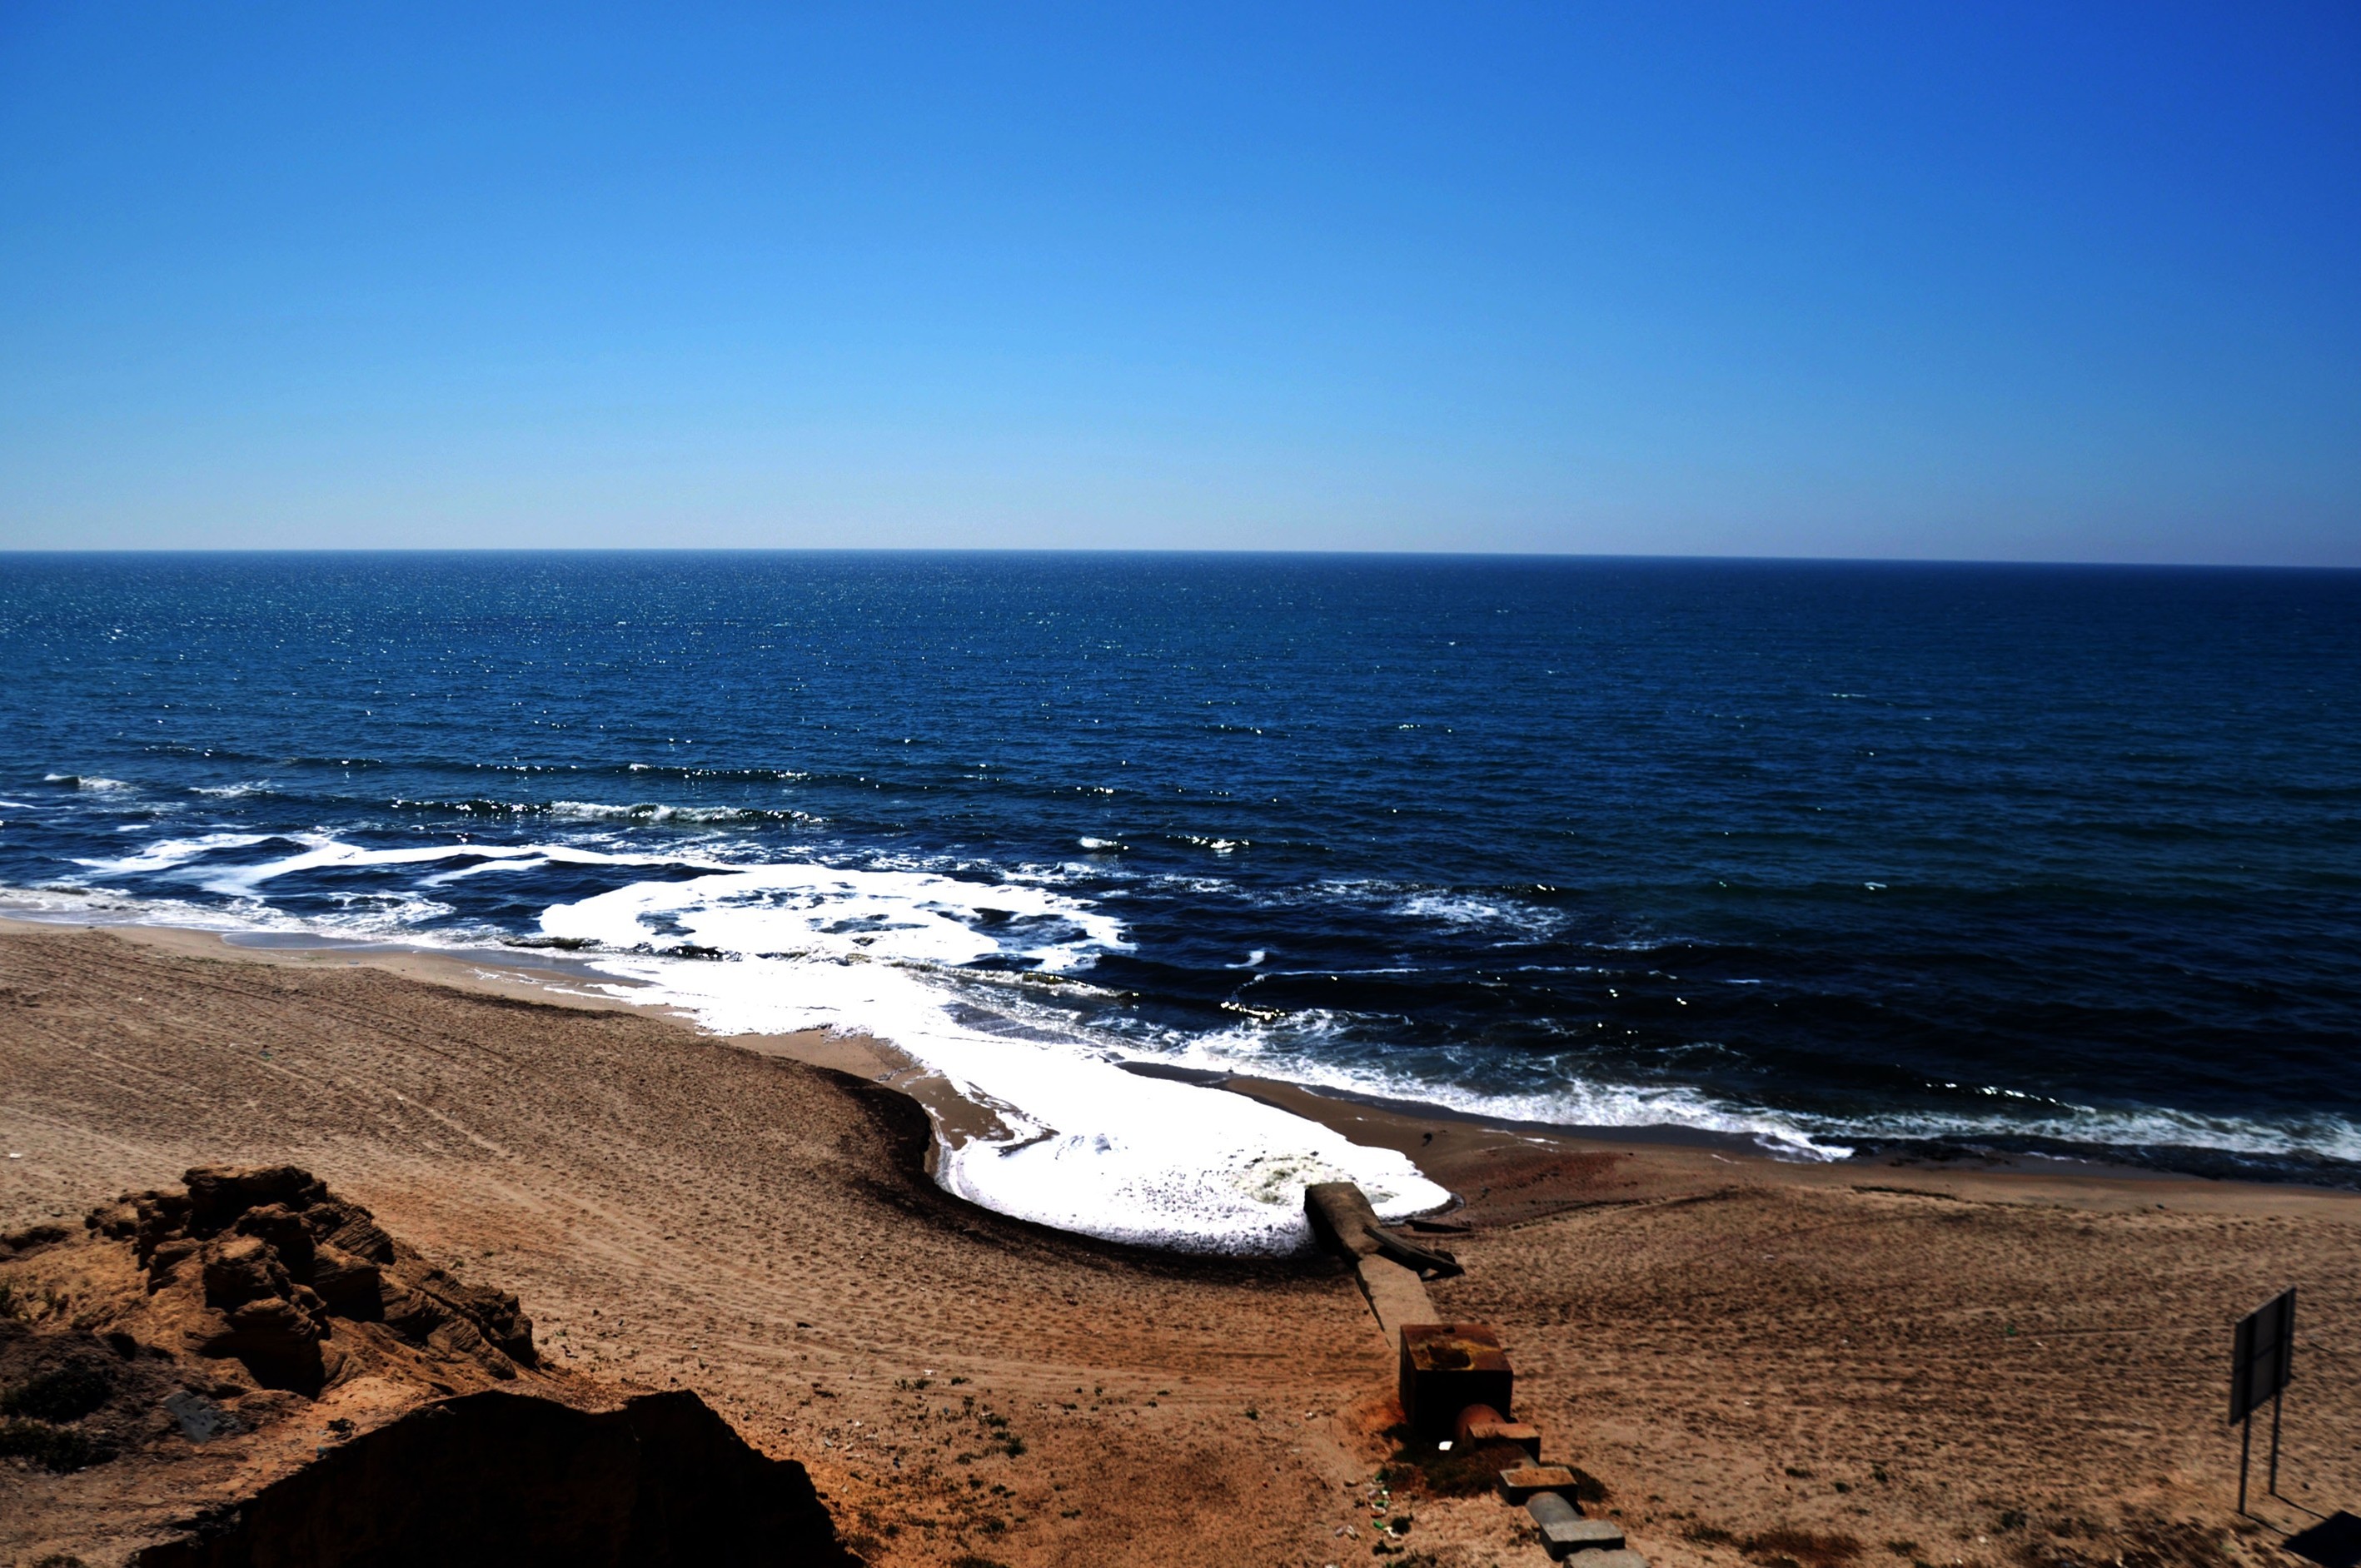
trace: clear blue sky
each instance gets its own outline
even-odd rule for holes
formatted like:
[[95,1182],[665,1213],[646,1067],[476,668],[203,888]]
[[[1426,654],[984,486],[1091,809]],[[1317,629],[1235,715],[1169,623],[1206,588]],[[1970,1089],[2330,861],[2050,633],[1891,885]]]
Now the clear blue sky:
[[966,545],[1561,550],[2361,565],[2361,8],[2352,5],[1680,5],[1106,6],[279,5],[14,0],[0,8],[0,546]]

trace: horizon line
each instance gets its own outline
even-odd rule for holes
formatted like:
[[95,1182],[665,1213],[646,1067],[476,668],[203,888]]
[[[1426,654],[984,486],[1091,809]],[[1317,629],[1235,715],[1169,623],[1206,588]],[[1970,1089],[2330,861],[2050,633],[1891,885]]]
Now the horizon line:
[[1410,560],[1576,561],[1669,564],[2060,568],[2090,570],[2291,573],[2361,573],[2361,565],[2202,561],[2117,561],[2067,558],[1886,555],[1880,556],[1490,550],[1198,548],[1151,546],[1054,546],[640,545],[610,546],[517,545],[96,546],[61,547],[0,545],[0,559],[36,557],[489,556],[558,555],[577,556],[786,555],[943,556],[1103,556],[1298,559],[1345,558]]

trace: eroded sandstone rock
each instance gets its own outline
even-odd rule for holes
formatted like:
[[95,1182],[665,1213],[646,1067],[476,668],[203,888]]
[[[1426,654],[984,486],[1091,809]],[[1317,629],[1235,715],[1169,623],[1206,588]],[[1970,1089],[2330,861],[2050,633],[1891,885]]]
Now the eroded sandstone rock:
[[184,1298],[182,1343],[195,1355],[236,1360],[260,1385],[310,1394],[373,1363],[374,1336],[337,1331],[337,1322],[377,1324],[430,1358],[465,1361],[495,1381],[512,1381],[520,1368],[538,1365],[530,1321],[512,1294],[460,1282],[388,1234],[363,1206],[337,1197],[300,1167],[200,1167],[184,1173],[184,1188],[129,1194],[88,1216],[85,1226],[100,1234],[132,1241],[152,1294]]
[[620,1389],[542,1363],[518,1299],[438,1269],[302,1168],[195,1168],[181,1188],[129,1194],[91,1213],[81,1234],[49,1225],[0,1236],[0,1559],[39,1542],[28,1558],[153,1564],[155,1568],[377,1568],[412,1562],[646,1565],[753,1562],[854,1568],[801,1464],[762,1455],[693,1394]]

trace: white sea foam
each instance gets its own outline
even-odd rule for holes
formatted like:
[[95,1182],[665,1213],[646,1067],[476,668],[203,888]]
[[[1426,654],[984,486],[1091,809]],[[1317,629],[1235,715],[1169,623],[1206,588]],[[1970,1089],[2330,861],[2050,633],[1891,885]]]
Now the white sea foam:
[[121,792],[130,786],[124,781],[99,776],[80,775],[49,773],[44,775],[44,782],[70,785],[80,790],[101,793]]
[[546,814],[556,818],[590,821],[611,820],[659,823],[717,824],[822,820],[802,811],[721,806],[680,806],[653,803],[620,805],[558,799],[545,808]]
[[1518,930],[1531,937],[1560,928],[1565,919],[1553,911],[1516,902],[1456,893],[1422,892],[1400,900],[1394,906],[1395,914],[1461,927],[1496,927]]
[[614,992],[642,1003],[683,1007],[713,1030],[775,1032],[861,1023],[939,1072],[965,1095],[994,1109],[1009,1135],[946,1146],[937,1164],[947,1189],[1003,1213],[1112,1239],[1205,1251],[1288,1251],[1306,1240],[1301,1192],[1308,1181],[1351,1179],[1367,1190],[1381,1213],[1397,1216],[1439,1206],[1449,1198],[1398,1154],[1358,1146],[1324,1127],[1224,1091],[1127,1072],[1109,1055],[1075,1039],[1029,1038],[962,1024],[949,997],[897,964],[816,958],[749,958],[707,963],[653,957],[596,959],[593,966],[641,984]]
[[[2261,1157],[2312,1157],[2345,1162],[2361,1162],[2361,1124],[2332,1113],[2272,1123],[2154,1107],[2070,1106],[2046,1114],[1873,1113],[1846,1119],[1841,1134],[1832,1129],[1825,1135],[1854,1138],[1916,1138],[1973,1142],[1980,1139],[2045,1139],[2066,1144],[2158,1149],[2181,1148]],[[1816,1118],[1798,1118],[1799,1124],[1828,1125]]]
[[1569,1070],[1557,1081],[1521,1091],[1486,1092],[1433,1074],[1403,1073],[1338,1061],[1320,1051],[1320,1040],[1345,1029],[1346,1020],[1321,1009],[1261,1016],[1232,1027],[1141,1053],[1158,1061],[1210,1071],[1246,1073],[1386,1099],[1436,1105],[1489,1118],[1561,1126],[1674,1127],[1744,1135],[1781,1157],[1824,1161],[1849,1157],[1861,1142],[1908,1139],[1967,1142],[2046,1140],[2067,1146],[2203,1151],[2261,1157],[2314,1157],[2361,1164],[2361,1123],[2334,1114],[2270,1122],[2152,1107],[2078,1104],[1993,1086],[1949,1085],[2014,1107],[1982,1113],[1954,1111],[1869,1113],[1836,1117],[1725,1103],[1685,1086],[1601,1083]]
[[1346,1027],[1345,1020],[1323,1009],[1286,1014],[1283,1023],[1268,1017],[1177,1042],[1175,1048],[1142,1053],[1153,1059],[1208,1071],[1244,1073],[1390,1100],[1435,1105],[1488,1118],[1572,1127],[1679,1127],[1752,1137],[1772,1152],[1796,1158],[1828,1160],[1846,1157],[1852,1151],[1839,1140],[1819,1138],[1805,1125],[1780,1114],[1727,1107],[1687,1087],[1603,1084],[1569,1073],[1556,1083],[1520,1092],[1488,1092],[1444,1081],[1337,1061],[1320,1053],[1316,1042]]
[[1006,1001],[986,1013],[958,971],[983,961],[1052,976],[1079,975],[1101,954],[1128,947],[1119,921],[1093,905],[1041,886],[973,880],[922,870],[843,870],[810,863],[751,865],[688,855],[621,854],[572,844],[449,845],[373,850],[316,834],[291,839],[295,852],[247,865],[196,865],[211,853],[265,843],[262,836],[220,834],[149,845],[137,856],[82,862],[103,875],[172,872],[235,903],[204,924],[281,927],[261,899],[274,881],[330,868],[419,868],[400,894],[349,899],[337,916],[308,923],[342,936],[426,924],[447,909],[422,894],[465,876],[528,872],[558,863],[699,872],[680,880],[644,880],[544,911],[544,933],[606,950],[587,961],[621,982],[606,989],[637,1003],[681,1009],[717,1032],[784,1032],[818,1026],[865,1030],[891,1041],[995,1113],[1007,1135],[945,1143],[937,1173],[945,1188],[999,1212],[1110,1239],[1202,1251],[1283,1252],[1307,1242],[1301,1190],[1311,1180],[1355,1179],[1382,1214],[1394,1218],[1446,1204],[1450,1197],[1399,1153],[1359,1146],[1320,1124],[1218,1090],[1126,1071],[1116,1048]]
[[1240,849],[1251,847],[1251,840],[1194,835],[1183,835],[1181,840],[1197,847],[1207,849],[1215,854],[1226,856]]
[[189,839],[164,839],[152,843],[133,855],[111,858],[77,859],[73,863],[107,876],[138,875],[170,870],[222,850],[245,848],[270,841],[268,834],[215,833]]
[[585,819],[628,818],[639,808],[631,806],[575,801],[560,800],[552,803],[548,809],[552,815]]
[[[715,1031],[778,1033],[818,1026],[864,1028],[890,1040],[996,1113],[1008,1135],[946,1145],[938,1177],[951,1190],[1003,1213],[1112,1239],[1198,1250],[1286,1251],[1306,1240],[1301,1190],[1310,1180],[1356,1179],[1384,1215],[1412,1213],[1449,1201],[1400,1155],[1359,1146],[1315,1124],[1223,1091],[1126,1071],[1110,1046],[1047,1025],[992,1027],[948,982],[949,971],[983,959],[1016,960],[1055,974],[1085,969],[1099,953],[1126,946],[1117,922],[1088,905],[1039,888],[972,882],[920,872],[844,871],[808,865],[761,865],[675,882],[645,882],[546,911],[541,924],[550,936],[648,952],[592,959],[592,966],[635,983],[615,994],[686,1011]],[[673,956],[682,948],[729,955],[717,962]]]
[[[620,948],[695,946],[728,954],[913,962],[955,967],[1002,955],[1031,959],[1046,969],[1061,970],[1084,962],[1094,951],[1126,947],[1116,920],[1077,901],[1035,887],[972,882],[920,872],[840,870],[807,863],[736,867],[685,881],[645,882],[544,912],[541,921],[547,934]],[[988,927],[1023,932],[1014,943],[993,935]],[[684,936],[664,936],[651,921],[667,922]]]
[[620,804],[562,800],[552,802],[546,812],[555,817],[585,820],[624,820],[655,822],[676,821],[699,822],[754,819],[763,814],[728,807],[683,807],[653,803]]
[[[263,933],[347,938],[390,934],[369,928],[381,923],[368,916],[357,920],[339,916],[297,918],[249,901],[233,905],[153,896],[132,897],[99,889],[50,885],[37,888],[0,887],[0,913],[15,917],[106,924],[134,924],[235,934]],[[438,946],[435,937],[402,934],[403,941]]]

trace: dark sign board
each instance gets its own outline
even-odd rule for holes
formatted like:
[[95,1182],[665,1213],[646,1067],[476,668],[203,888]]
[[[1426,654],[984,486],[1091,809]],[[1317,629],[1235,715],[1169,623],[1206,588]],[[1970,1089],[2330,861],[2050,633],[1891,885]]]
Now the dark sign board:
[[2293,1329],[2296,1291],[2292,1287],[2238,1322],[2235,1339],[2233,1385],[2229,1421],[2235,1425],[2279,1393],[2290,1382],[2294,1338]]

